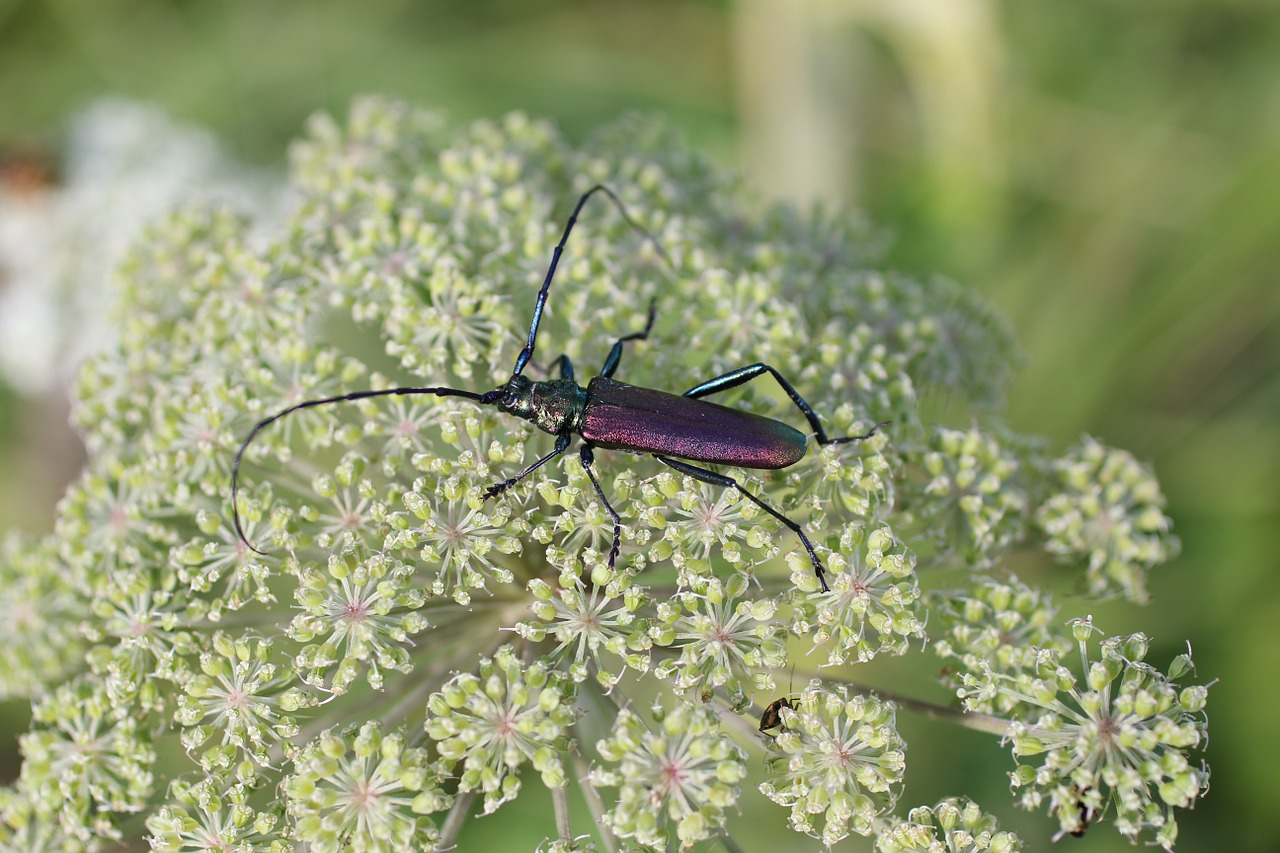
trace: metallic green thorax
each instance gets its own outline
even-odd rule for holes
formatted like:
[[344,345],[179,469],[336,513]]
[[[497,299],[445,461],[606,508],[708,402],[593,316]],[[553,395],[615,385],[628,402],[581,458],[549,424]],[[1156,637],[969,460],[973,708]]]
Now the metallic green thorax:
[[545,432],[560,435],[581,431],[581,422],[587,399],[587,391],[571,379],[560,379],[537,382],[516,374],[502,390],[502,396],[496,403],[501,410],[532,423]]

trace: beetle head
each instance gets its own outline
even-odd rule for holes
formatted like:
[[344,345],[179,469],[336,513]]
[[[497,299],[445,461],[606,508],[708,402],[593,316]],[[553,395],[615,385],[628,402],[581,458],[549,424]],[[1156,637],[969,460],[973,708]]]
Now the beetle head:
[[534,382],[530,379],[521,375],[513,375],[503,387],[484,396],[488,398],[491,394],[497,398],[491,401],[501,410],[525,420],[533,420],[535,416],[533,397]]

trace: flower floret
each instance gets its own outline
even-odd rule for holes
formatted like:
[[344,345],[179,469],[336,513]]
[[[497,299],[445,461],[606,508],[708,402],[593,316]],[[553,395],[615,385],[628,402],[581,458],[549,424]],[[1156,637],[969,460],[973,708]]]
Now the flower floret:
[[672,827],[682,848],[715,835],[723,826],[727,812],[737,804],[746,770],[745,752],[720,732],[716,714],[708,705],[681,702],[671,710],[655,707],[655,726],[651,729],[634,710],[623,708],[614,722],[612,735],[596,744],[602,761],[590,771],[591,784],[619,789],[614,806],[604,817],[607,826],[617,837],[634,839],[639,845],[667,847]]
[[905,767],[905,743],[896,728],[895,706],[872,695],[852,694],[842,684],[825,687],[817,679],[780,711],[782,729],[773,744],[783,755],[770,761],[768,779],[759,788],[771,800],[790,809],[790,824],[794,830],[815,837],[829,847],[853,832],[866,836],[875,830],[875,817],[893,808]]
[[327,731],[299,751],[283,787],[295,837],[316,851],[381,851],[391,849],[425,849],[439,836],[430,814],[447,809],[453,799],[442,790],[440,770],[430,762],[426,750],[408,747],[404,732],[385,733],[380,723],[370,722],[358,727]]
[[438,751],[447,765],[462,764],[458,781],[459,791],[483,791],[485,795],[484,813],[494,812],[501,804],[516,797],[520,789],[519,769],[526,763],[533,765],[548,788],[561,788],[567,783],[561,756],[572,748],[567,729],[576,721],[571,687],[561,676],[548,670],[541,661],[526,665],[517,658],[511,646],[503,646],[492,659],[481,658],[478,673],[458,673],[428,700],[427,734],[438,743]]
[[890,827],[879,833],[876,842],[876,853],[982,853],[1017,853],[1025,848],[1016,834],[999,830],[996,819],[967,798],[948,798],[931,807],[918,807],[911,810],[906,820],[894,822]]

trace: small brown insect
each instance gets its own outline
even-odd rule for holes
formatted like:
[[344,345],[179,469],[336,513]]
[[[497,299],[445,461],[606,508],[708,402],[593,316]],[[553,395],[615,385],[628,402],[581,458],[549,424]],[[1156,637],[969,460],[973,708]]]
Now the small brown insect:
[[773,701],[767,706],[762,714],[759,729],[762,733],[772,729],[782,727],[781,708],[796,709],[792,697],[783,697]]
[[1091,789],[1087,787],[1083,789],[1075,788],[1076,796],[1076,806],[1078,810],[1078,822],[1075,828],[1069,831],[1070,835],[1077,838],[1083,837],[1096,814],[1087,804],[1085,796]]

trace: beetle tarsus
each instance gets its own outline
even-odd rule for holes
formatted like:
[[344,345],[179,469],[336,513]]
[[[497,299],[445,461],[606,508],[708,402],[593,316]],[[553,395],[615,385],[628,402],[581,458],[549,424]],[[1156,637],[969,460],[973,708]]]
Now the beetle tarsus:
[[811,552],[811,556],[813,559],[814,571],[820,585],[821,592],[826,593],[830,592],[830,588],[825,577],[825,571],[819,559]]
[[517,482],[517,478],[512,478],[507,480],[494,484],[487,488],[482,497],[483,500],[489,500],[503,493]]
[[861,435],[830,438],[824,442],[820,441],[820,444],[839,444],[866,440],[874,436],[880,428],[891,426],[892,421],[883,421],[876,424],[867,432]]

